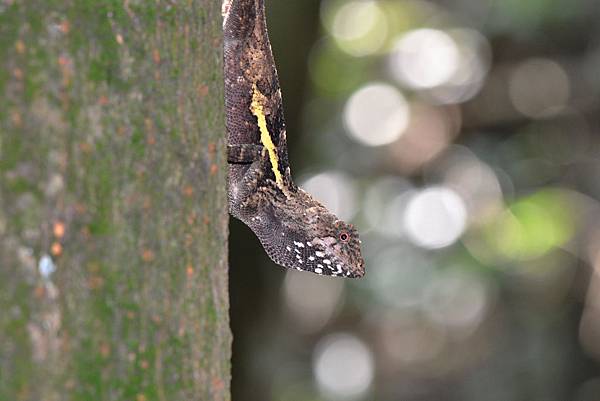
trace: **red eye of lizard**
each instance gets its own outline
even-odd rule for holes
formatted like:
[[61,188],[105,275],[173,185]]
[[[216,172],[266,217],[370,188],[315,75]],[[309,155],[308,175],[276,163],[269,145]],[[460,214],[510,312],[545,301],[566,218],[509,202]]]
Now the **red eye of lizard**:
[[344,231],[340,233],[339,238],[342,242],[348,242],[350,238],[349,234],[346,232]]

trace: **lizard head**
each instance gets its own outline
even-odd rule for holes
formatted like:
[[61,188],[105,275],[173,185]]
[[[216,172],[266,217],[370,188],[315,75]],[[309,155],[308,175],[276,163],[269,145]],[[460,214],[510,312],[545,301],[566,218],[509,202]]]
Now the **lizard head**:
[[330,215],[332,218],[330,224],[319,231],[311,234],[315,235],[311,241],[307,241],[308,248],[305,253],[311,271],[318,274],[356,278],[364,276],[364,262],[361,255],[360,246],[361,242],[359,238],[358,233],[352,225],[337,219],[334,215]]
[[279,200],[265,215],[255,217],[247,223],[257,235],[269,257],[276,263],[287,268],[312,272],[317,274],[351,278],[361,278],[364,274],[364,262],[361,254],[360,241],[357,230],[351,225],[339,219],[322,205],[301,189],[287,194],[287,198]]

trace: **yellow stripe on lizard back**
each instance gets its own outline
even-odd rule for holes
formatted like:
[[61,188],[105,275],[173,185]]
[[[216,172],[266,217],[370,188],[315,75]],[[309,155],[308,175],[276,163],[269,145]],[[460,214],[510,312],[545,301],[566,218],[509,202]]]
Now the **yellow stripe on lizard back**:
[[279,162],[276,147],[268,130],[263,104],[266,102],[266,98],[258,89],[254,83],[252,90],[252,100],[250,108],[253,115],[256,116],[260,132],[260,138],[263,145],[267,150],[268,152],[273,172],[276,180],[276,184],[282,189],[284,189],[283,184],[283,179],[279,167]]

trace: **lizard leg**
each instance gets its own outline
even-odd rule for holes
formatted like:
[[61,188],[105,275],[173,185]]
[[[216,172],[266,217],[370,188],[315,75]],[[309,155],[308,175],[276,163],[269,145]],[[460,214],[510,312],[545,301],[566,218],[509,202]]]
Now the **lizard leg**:
[[227,156],[229,164],[250,164],[256,161],[260,160],[263,148],[263,145],[251,144],[238,144],[236,145],[228,145],[227,150]]
[[249,162],[244,164],[240,163],[229,163],[229,170],[228,191],[229,209],[230,214],[243,221],[252,217],[256,212],[255,208],[247,205],[247,200],[252,198],[258,187],[258,179],[260,175],[261,165],[259,160],[254,162]]

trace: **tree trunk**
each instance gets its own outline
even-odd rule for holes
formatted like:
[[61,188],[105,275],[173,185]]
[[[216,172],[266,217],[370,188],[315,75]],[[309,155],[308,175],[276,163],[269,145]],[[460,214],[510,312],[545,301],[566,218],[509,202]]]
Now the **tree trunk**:
[[132,400],[136,401],[229,400],[230,342],[227,284],[227,203],[225,187],[224,133],[220,6],[216,0],[163,1],[107,0],[0,0],[0,400]]

